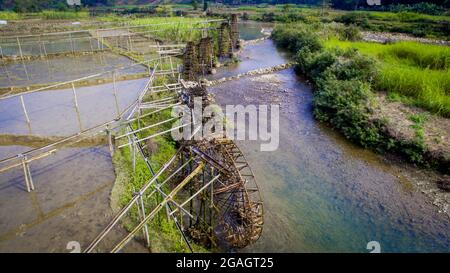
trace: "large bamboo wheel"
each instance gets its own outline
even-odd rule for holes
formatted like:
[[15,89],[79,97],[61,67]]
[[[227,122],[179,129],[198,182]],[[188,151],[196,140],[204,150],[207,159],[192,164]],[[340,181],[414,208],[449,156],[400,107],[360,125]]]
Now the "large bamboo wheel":
[[263,205],[259,190],[253,173],[246,159],[240,150],[233,141],[226,139],[213,139],[208,141],[195,142],[189,145],[190,151],[198,154],[204,160],[216,169],[221,175],[220,179],[214,183],[214,189],[212,195],[216,220],[213,228],[217,236],[221,241],[225,241],[231,248],[242,248],[258,240],[262,233],[263,221]]

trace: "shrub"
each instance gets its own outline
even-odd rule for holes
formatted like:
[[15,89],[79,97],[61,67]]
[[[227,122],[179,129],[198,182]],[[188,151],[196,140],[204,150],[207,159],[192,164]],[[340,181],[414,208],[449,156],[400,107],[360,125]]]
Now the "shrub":
[[324,71],[337,61],[337,57],[335,51],[329,50],[321,51],[317,53],[313,53],[308,49],[302,49],[298,51],[296,57],[297,65],[297,69],[302,73],[310,78],[315,82],[321,77]]
[[263,13],[261,19],[262,21],[267,22],[271,22],[275,21],[275,19],[276,17],[274,12],[271,12],[267,13]]
[[307,28],[281,27],[276,27],[272,33],[272,37],[277,44],[287,49],[293,53],[297,53],[301,49],[307,49],[311,52],[315,52],[321,50],[323,46],[317,34],[313,32],[313,30]]
[[360,144],[365,147],[376,146],[382,137],[379,132],[379,128],[369,122],[369,110],[368,105],[371,92],[368,84],[358,80],[339,80],[329,75],[328,77],[319,81],[317,90],[314,97],[314,114],[317,119],[323,122],[328,122],[338,129],[348,138]]
[[342,40],[353,41],[357,41],[362,39],[362,36],[360,30],[357,26],[352,24],[341,29],[339,33],[341,37]]
[[365,28],[370,28],[369,20],[368,15],[367,13],[355,12],[350,12],[340,16],[335,19],[336,22],[340,22],[345,24],[348,25],[356,25]]
[[353,80],[353,79],[365,82],[372,83],[378,74],[378,70],[376,61],[372,58],[361,54],[355,49],[348,49],[344,51],[340,51],[340,58],[324,72],[328,75],[333,75],[336,79],[341,80]]

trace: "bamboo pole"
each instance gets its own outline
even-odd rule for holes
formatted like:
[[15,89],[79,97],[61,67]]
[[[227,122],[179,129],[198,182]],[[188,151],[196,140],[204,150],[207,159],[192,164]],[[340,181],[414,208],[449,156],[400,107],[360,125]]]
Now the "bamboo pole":
[[29,182],[28,177],[26,165],[25,163],[26,157],[23,157],[22,159],[22,163],[24,174],[25,182],[27,190],[27,192],[31,192],[30,180]]
[[28,175],[28,179],[30,187],[32,191],[35,190],[35,189],[32,177],[31,172],[29,165],[29,162],[26,161],[26,156],[25,158],[25,163],[26,171],[26,175]]
[[75,51],[73,42],[71,33],[69,33],[69,37],[71,48],[72,53],[75,54]]
[[164,198],[162,202],[157,205],[144,219],[144,220],[139,223],[126,237],[115,246],[111,252],[115,253],[121,250],[135,235],[141,228],[161,210],[167,203],[173,199],[176,194],[198,174],[205,166],[202,161],[193,171],[193,172],[186,177]]
[[[165,131],[156,133],[141,139],[140,139],[134,142],[136,143],[139,143],[146,140],[153,138],[157,136],[165,134],[170,132],[187,126],[192,124],[193,123],[188,123],[186,124],[174,127],[170,129],[166,130]],[[121,148],[132,145],[130,144],[132,143],[129,143],[121,145],[117,148]]]
[[[142,217],[142,219],[145,219],[146,216],[144,203],[142,194],[139,195],[139,200],[140,210]],[[144,237],[146,241],[147,245],[147,247],[150,247],[150,243],[149,234],[148,226],[147,222],[144,226],[143,233],[144,233]]]
[[[52,154],[56,152],[56,149],[54,149],[40,155],[26,160],[26,163],[32,162],[32,161],[40,159]],[[22,165],[22,160],[20,163],[16,163],[2,168],[0,169],[0,173],[5,172],[9,170]],[[24,157],[24,155],[22,154],[17,156],[14,158],[20,157]]]
[[26,109],[23,96],[20,96],[20,99],[23,111],[27,122],[30,127],[31,127],[31,123]]
[[[125,207],[120,210],[120,211],[108,225],[94,240],[84,251],[88,253],[92,251],[98,244],[109,232],[120,220],[128,211],[138,199],[140,195],[135,195],[129,202]],[[179,151],[165,164],[164,164],[160,170],[142,187],[138,193],[141,194],[145,192],[149,187],[155,183],[156,179],[171,165],[178,155]]]
[[116,78],[116,72],[114,71],[112,72],[113,84],[113,89],[115,101],[115,104],[118,117],[120,116],[120,109],[118,101],[117,93]]
[[174,117],[169,119],[156,123],[150,125],[139,129],[131,132],[126,133],[117,137],[115,137],[116,140],[135,133],[151,128],[155,127],[180,118],[181,117]]
[[[193,194],[192,194],[190,198],[189,198],[184,202],[179,206],[182,207],[183,207],[199,194],[203,191],[216,180],[220,177],[220,174],[219,174],[212,179],[196,192]],[[178,211],[178,207],[171,212],[171,215],[177,212]]]
[[17,37],[17,42],[18,46],[21,59],[23,59],[23,54],[20,42],[19,37]]

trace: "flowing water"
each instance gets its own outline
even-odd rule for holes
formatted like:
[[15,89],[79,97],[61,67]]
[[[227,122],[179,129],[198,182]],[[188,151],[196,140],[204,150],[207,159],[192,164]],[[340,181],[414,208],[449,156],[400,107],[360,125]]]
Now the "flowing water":
[[[280,104],[280,146],[275,152],[261,152],[259,142],[246,141],[237,143],[245,154],[256,175],[264,201],[265,221],[263,233],[259,241],[243,250],[249,252],[272,251],[276,252],[323,251],[365,252],[367,241],[380,241],[382,251],[418,252],[429,251],[450,251],[450,222],[447,216],[439,213],[427,198],[416,190],[405,170],[397,168],[383,161],[381,157],[351,144],[336,133],[314,120],[311,107],[312,96],[310,88],[289,69],[269,75],[242,78],[210,88],[219,104]],[[64,251],[68,241],[79,241],[83,248],[104,227],[113,214],[109,206],[109,198],[114,178],[113,168],[107,146],[65,148],[46,160],[33,162],[30,166],[36,188],[31,194],[24,191],[23,173],[19,168],[0,176],[0,251]],[[76,132],[78,124],[69,90],[54,90],[25,96],[25,102],[29,107],[32,133],[42,135],[66,135]],[[78,90],[82,125],[90,118],[97,124],[115,115],[113,97],[110,84]],[[270,40],[247,46],[240,56],[242,63],[219,71],[217,77],[241,73],[249,70],[286,62],[284,54],[276,49]],[[26,134],[28,130],[18,100],[11,99],[0,104],[0,133]],[[119,96],[121,108],[134,99],[145,81],[120,81]],[[260,25],[250,22],[242,25],[241,32],[246,39],[261,38]],[[32,147],[17,146],[0,146],[0,158],[23,152]],[[60,130],[54,131],[43,122],[50,119]],[[141,245],[133,243],[130,251],[144,251]],[[108,107],[100,108],[97,101],[108,101]],[[117,230],[111,239],[117,239],[124,230]],[[53,107],[49,107],[51,101],[60,101]]]
[[[369,241],[376,241],[380,243],[382,252],[448,252],[450,248],[450,221],[448,216],[438,211],[425,196],[417,190],[408,175],[407,170],[390,165],[380,156],[351,144],[340,135],[315,121],[312,115],[312,95],[310,87],[297,77],[292,69],[268,75],[243,78],[208,88],[216,97],[216,102],[221,105],[232,104],[253,105],[268,104],[280,104],[280,145],[275,152],[261,152],[259,142],[255,141],[242,141],[238,142],[254,171],[264,200],[265,221],[262,237],[254,244],[247,247],[242,251],[251,252],[271,251],[276,252],[368,252],[366,246]],[[257,46],[246,47],[243,53],[259,57],[263,54],[267,60],[273,57],[278,61],[280,54],[270,41]],[[247,60],[243,59],[236,69],[247,66]]]

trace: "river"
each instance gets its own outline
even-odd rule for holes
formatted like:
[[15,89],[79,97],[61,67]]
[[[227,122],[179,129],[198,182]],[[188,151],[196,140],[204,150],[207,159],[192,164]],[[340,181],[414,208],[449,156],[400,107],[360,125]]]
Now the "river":
[[[270,74],[270,75],[247,77],[210,87],[209,91],[215,95],[218,105],[237,104],[276,104],[280,105],[280,145],[275,152],[260,152],[259,141],[241,141],[237,143],[244,152],[256,176],[264,202],[265,220],[262,238],[241,251],[249,252],[367,252],[367,242],[379,241],[382,252],[450,252],[450,221],[447,215],[439,212],[429,199],[417,189],[416,182],[426,178],[413,168],[401,166],[350,143],[339,134],[316,121],[312,114],[312,89],[290,69]],[[247,46],[241,54],[241,63],[218,73],[214,78],[237,74],[250,67],[254,68],[255,59],[265,58],[260,67],[287,61],[285,55],[277,49],[271,41],[265,41],[259,44]],[[242,25],[240,29],[245,35],[248,27],[253,34],[258,25],[254,22],[250,27]]]

